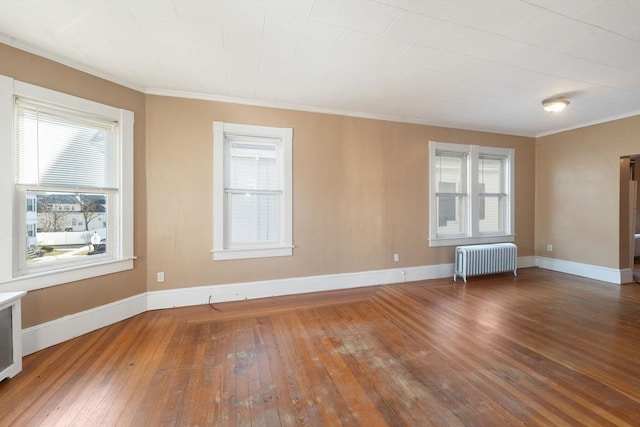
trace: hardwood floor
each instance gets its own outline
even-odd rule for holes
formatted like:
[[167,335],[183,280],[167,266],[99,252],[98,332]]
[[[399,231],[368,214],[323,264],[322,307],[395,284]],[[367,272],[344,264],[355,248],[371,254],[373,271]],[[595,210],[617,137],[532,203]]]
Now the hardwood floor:
[[303,425],[326,426],[460,426],[552,425],[629,426],[640,424],[640,285],[614,285],[538,269],[522,269],[517,277],[506,275],[471,279],[467,285],[448,279],[222,304],[215,310],[207,305],[149,312],[25,357],[23,373],[0,384],[0,426],[62,425],[67,426],[280,426]]

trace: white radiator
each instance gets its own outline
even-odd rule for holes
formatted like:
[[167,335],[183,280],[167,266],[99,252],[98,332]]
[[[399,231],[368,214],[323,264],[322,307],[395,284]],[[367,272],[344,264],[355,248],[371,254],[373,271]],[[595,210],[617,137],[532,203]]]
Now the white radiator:
[[517,276],[517,246],[512,243],[499,243],[491,244],[460,246],[456,247],[455,254],[454,282],[458,276],[462,277],[466,283],[467,277],[488,274],[500,273],[512,271]]

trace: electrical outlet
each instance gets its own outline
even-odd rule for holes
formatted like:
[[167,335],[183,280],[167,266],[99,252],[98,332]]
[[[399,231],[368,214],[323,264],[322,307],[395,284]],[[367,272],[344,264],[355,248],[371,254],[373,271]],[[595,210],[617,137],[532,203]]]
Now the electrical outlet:
[[393,258],[394,258],[394,262],[399,262],[399,255],[398,253],[394,253]]
[[157,282],[164,282],[165,279],[164,272],[157,272]]
[[553,250],[553,246],[550,244],[547,245],[547,250],[548,252],[552,252]]

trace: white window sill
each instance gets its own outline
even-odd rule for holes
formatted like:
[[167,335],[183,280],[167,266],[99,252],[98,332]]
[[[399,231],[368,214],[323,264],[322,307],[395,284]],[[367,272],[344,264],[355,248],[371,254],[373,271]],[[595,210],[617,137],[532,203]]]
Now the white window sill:
[[229,260],[242,259],[257,258],[274,257],[291,256],[293,247],[291,246],[284,247],[256,248],[229,249],[219,250],[213,250],[213,261]]
[[500,235],[498,236],[465,237],[429,239],[429,246],[434,247],[453,246],[464,245],[481,244],[498,243],[515,242],[515,235]]
[[3,292],[16,291],[31,291],[76,281],[83,280],[95,277],[133,269],[133,258],[127,259],[109,260],[99,263],[94,263],[89,265],[75,266],[57,270],[51,270],[34,274],[24,275],[7,280],[0,285]]

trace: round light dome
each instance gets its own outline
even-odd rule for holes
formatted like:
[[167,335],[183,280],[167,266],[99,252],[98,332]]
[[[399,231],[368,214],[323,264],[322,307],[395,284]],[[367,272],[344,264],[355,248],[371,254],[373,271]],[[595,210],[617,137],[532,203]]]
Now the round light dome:
[[544,110],[553,113],[561,111],[565,109],[569,105],[569,101],[564,98],[554,98],[552,99],[548,99],[543,101],[542,103]]

